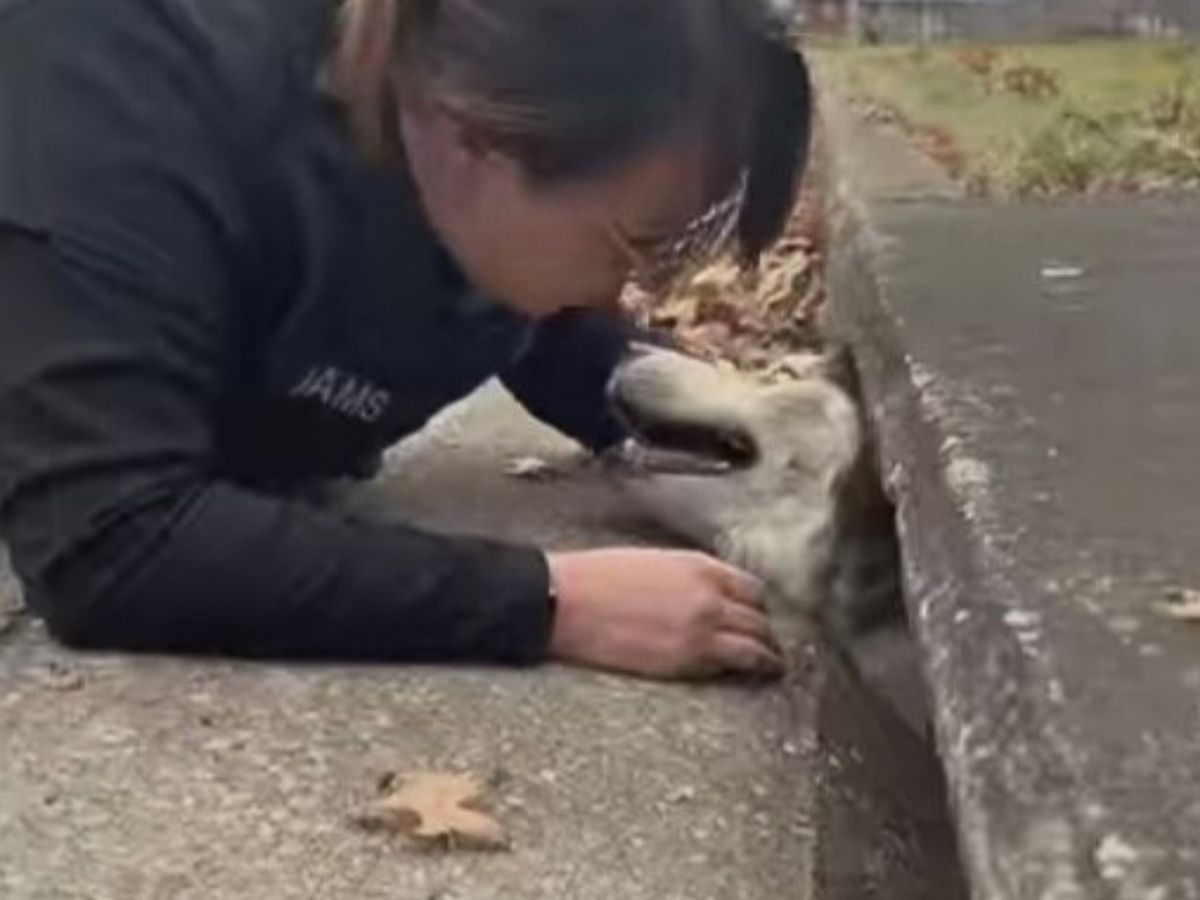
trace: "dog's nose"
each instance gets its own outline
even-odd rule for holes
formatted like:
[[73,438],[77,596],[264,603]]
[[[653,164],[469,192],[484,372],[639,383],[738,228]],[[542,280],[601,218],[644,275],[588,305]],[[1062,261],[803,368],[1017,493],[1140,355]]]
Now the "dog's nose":
[[626,346],[621,356],[612,370],[605,386],[605,395],[610,408],[620,416],[621,409],[620,385],[630,366],[662,349],[652,343],[641,340],[632,340]]
[[614,367],[606,385],[606,395],[611,403],[615,399],[617,392],[617,384],[622,374],[628,366],[650,355],[658,349],[653,344],[643,341],[631,341],[626,346],[621,356]]
[[631,341],[628,345],[624,357],[624,361],[632,361],[649,355],[657,350],[661,349],[653,344],[642,341]]

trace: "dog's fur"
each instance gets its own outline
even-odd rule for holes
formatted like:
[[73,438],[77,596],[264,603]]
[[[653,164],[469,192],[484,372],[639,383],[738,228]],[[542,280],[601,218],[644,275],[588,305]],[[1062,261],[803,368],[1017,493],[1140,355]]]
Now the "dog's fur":
[[638,464],[628,444],[611,470],[619,484],[651,517],[689,541],[765,579],[773,616],[803,613],[845,635],[900,612],[897,557],[889,506],[874,471],[865,422],[856,399],[857,386],[852,361],[843,350],[812,356],[791,379],[773,383],[661,348],[638,347],[616,370],[609,387],[613,407],[643,437],[662,425],[738,435],[753,448],[746,461],[719,474],[694,474]]

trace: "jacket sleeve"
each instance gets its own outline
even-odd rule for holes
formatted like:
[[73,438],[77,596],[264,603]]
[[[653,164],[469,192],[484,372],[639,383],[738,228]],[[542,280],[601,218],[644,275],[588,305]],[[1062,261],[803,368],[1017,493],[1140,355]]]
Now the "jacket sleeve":
[[544,556],[535,549],[350,521],[301,503],[251,493],[213,477],[207,412],[215,389],[216,350],[204,342],[204,320],[114,269],[85,263],[79,252],[48,239],[0,231],[0,529],[31,603],[61,640],[77,647],[301,658],[532,661],[543,656],[552,618]]
[[553,316],[538,325],[532,344],[512,368],[501,374],[501,380],[530,413],[595,452],[600,452],[619,441],[624,435],[623,428],[611,412],[607,400],[607,385],[615,369],[632,341],[670,346],[672,342],[668,334],[640,327],[613,312],[590,309],[571,309]]

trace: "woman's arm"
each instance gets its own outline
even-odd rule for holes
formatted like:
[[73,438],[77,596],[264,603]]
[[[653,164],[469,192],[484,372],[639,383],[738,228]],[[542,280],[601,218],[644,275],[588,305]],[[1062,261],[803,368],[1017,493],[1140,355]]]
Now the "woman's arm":
[[209,317],[174,298],[162,296],[99,259],[88,265],[81,252],[10,230],[0,232],[0,528],[30,602],[60,640],[81,647],[299,658],[534,661],[545,656],[552,624],[546,559],[539,550],[487,541],[426,534],[407,528],[350,522],[302,504],[247,492],[214,477],[208,417],[218,375]]
[[[195,325],[207,317],[119,278],[106,277],[47,240],[0,228],[0,528],[32,606],[62,641],[81,648],[214,653],[261,658],[426,661],[534,662],[547,657],[657,677],[706,674],[727,669],[774,674],[782,666],[754,579],[708,557],[684,552],[615,549],[556,554],[479,539],[431,535],[413,529],[347,521],[304,505],[245,491],[213,476],[207,414],[214,382],[213,354]],[[551,577],[558,594],[557,612],[549,597]]]

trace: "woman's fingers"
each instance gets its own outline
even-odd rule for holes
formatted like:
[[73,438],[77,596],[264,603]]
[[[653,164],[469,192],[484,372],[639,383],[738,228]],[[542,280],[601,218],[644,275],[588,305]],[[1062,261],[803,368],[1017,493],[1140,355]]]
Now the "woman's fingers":
[[783,653],[773,633],[766,613],[763,581],[750,573],[714,558],[712,572],[726,598],[721,609],[720,631],[714,636],[714,655],[720,667],[748,673],[775,674],[784,669]]
[[713,576],[729,598],[744,605],[761,609],[765,606],[764,596],[765,586],[761,579],[741,569],[713,558],[710,563]]
[[722,631],[747,637],[759,642],[770,651],[778,655],[781,651],[765,614],[758,609],[734,602],[726,602],[722,608]]
[[716,636],[713,647],[713,663],[726,670],[748,674],[766,676],[777,676],[783,673],[785,666],[782,655],[777,651],[773,650],[760,641],[747,636],[730,632],[723,632]]

